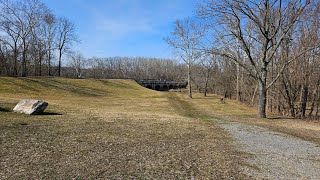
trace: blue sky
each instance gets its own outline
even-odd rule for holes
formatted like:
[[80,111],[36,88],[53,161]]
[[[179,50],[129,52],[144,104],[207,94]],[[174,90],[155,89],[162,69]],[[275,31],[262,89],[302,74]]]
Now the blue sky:
[[194,15],[196,0],[44,0],[44,3],[57,15],[67,17],[75,24],[77,33],[81,42],[79,45],[75,45],[75,49],[81,52],[88,58],[95,56],[99,57],[122,56],[141,56],[148,57],[171,58],[173,57],[171,49],[163,39],[168,36],[173,29],[173,24],[175,20]]

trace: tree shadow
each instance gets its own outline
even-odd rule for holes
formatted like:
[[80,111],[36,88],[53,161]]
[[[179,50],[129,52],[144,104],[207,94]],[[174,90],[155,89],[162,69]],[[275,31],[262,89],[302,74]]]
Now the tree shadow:
[[284,120],[293,119],[295,118],[287,117],[275,116],[277,117],[267,117],[268,120]]

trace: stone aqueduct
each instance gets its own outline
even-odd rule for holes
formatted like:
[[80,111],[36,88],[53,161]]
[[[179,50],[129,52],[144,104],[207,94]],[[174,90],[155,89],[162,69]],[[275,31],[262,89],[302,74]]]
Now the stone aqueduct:
[[137,83],[146,88],[155,90],[160,91],[169,91],[171,89],[179,89],[186,88],[187,84],[187,83],[176,82],[172,81],[158,80],[138,80]]

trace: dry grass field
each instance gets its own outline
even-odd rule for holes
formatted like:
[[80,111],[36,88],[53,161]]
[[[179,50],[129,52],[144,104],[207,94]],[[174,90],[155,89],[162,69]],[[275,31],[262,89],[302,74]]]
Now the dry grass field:
[[[241,179],[252,178],[244,174],[243,170],[249,167],[245,160],[251,155],[238,151],[230,135],[217,125],[217,121],[239,121],[266,127],[291,134],[319,143],[319,124],[283,119],[275,119],[263,120],[255,118],[255,110],[230,100],[223,104],[219,102],[219,97],[214,95],[207,97],[198,94],[191,100],[181,93],[159,92],[143,88],[133,81],[127,80],[107,80],[48,78],[0,78],[0,179],[40,178],[45,179],[94,179],[98,178],[119,179],[226,179]],[[27,98],[43,99],[50,104],[43,115],[29,116],[10,112],[18,101]]]
[[[0,78],[0,179],[42,178],[49,179],[53,178],[66,179],[74,178],[79,179],[98,178],[121,179],[147,179],[154,178],[168,179],[213,178],[217,179],[246,178],[241,172],[246,165],[242,160],[248,155],[236,150],[229,135],[212,121],[205,121],[210,118],[196,109],[188,102],[183,94],[159,92],[146,89],[129,80],[80,80],[57,78]],[[25,98],[32,98],[45,100],[50,104],[44,115],[30,116],[14,113],[10,111],[18,101]]]

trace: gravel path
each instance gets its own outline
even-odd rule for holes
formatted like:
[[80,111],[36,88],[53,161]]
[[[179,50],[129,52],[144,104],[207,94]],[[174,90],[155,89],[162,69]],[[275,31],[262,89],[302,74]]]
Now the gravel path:
[[230,123],[221,122],[220,125],[230,133],[237,141],[240,150],[254,155],[252,159],[248,160],[248,164],[252,167],[245,170],[250,174],[258,179],[320,179],[320,147],[313,143],[296,138],[292,136],[277,132],[264,128],[234,122]]

